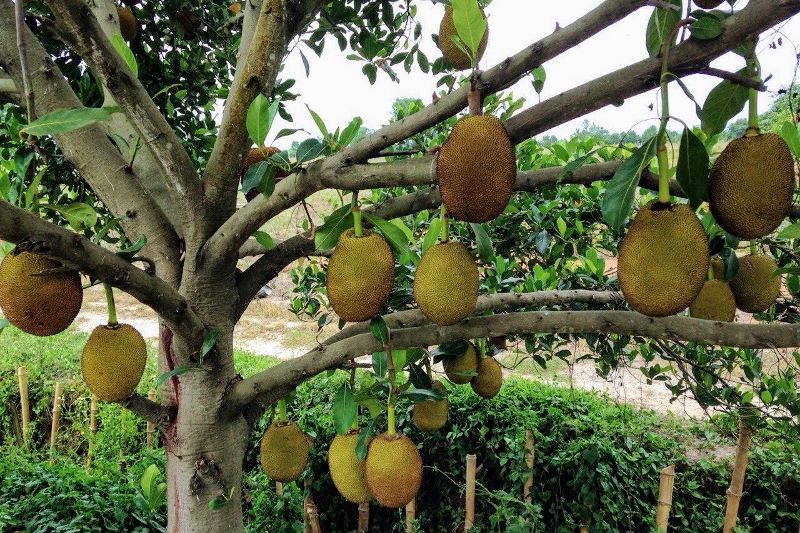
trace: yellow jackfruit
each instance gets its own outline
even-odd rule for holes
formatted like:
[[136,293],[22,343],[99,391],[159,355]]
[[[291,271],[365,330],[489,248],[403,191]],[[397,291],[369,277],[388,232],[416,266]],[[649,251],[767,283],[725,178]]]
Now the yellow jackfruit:
[[0,264],[0,308],[9,322],[27,333],[39,336],[49,336],[65,330],[74,320],[81,308],[83,294],[80,277],[77,272],[65,272],[37,275],[42,272],[62,267],[60,263],[42,255],[29,252],[16,253],[12,252],[5,256]]
[[[441,21],[438,36],[439,42],[439,46],[446,61],[453,67],[458,70],[464,70],[472,67],[471,63],[470,56],[462,50],[452,38],[459,36],[453,20],[453,12],[452,7],[448,6],[445,9],[445,13]],[[478,47],[477,62],[483,57],[488,41],[488,26]]]
[[344,435],[337,435],[332,441],[328,451],[328,463],[331,477],[337,489],[344,498],[353,503],[365,503],[371,501],[373,497],[366,482],[365,473],[365,460],[360,460],[356,453],[356,449],[358,438],[358,430],[352,430]]
[[736,302],[736,306],[743,311],[753,313],[764,311],[770,307],[776,300],[780,293],[781,281],[781,276],[773,276],[772,274],[778,267],[773,258],[765,255],[749,255],[739,259],[739,269],[730,283]]
[[690,306],[689,311],[691,317],[709,320],[729,322],[733,321],[736,311],[736,304],[734,296],[728,282],[717,279],[705,281],[700,292]]
[[709,207],[717,223],[728,232],[743,239],[752,239],[764,236],[776,229],[789,213],[795,184],[794,163],[790,150],[785,141],[776,133],[766,133],[753,136],[747,136],[731,141],[715,161],[709,176]]
[[389,295],[394,277],[394,259],[391,249],[382,236],[364,229],[363,237],[356,237],[352,229],[341,233],[328,265],[326,282],[328,298],[335,312],[346,322],[358,322],[370,319],[380,311]]
[[108,401],[120,401],[131,395],[135,390],[143,374],[147,358],[146,344],[140,333],[133,326],[126,324],[96,326],[89,337],[81,354],[81,369],[83,380],[92,392],[100,399]]
[[[413,424],[422,431],[431,432],[436,431],[446,424],[448,412],[448,399],[444,398],[440,400],[425,400],[415,401],[413,406],[412,419]],[[432,388],[441,391],[445,391],[440,381],[436,381],[432,384]]]
[[627,301],[636,311],[649,316],[669,316],[682,311],[692,303],[702,288],[707,276],[709,265],[708,239],[702,226],[693,211],[685,204],[652,202],[639,209],[619,248],[618,277],[620,286]]
[[442,200],[449,215],[459,220],[471,222],[482,222],[494,219],[503,212],[514,190],[517,169],[516,165],[515,150],[501,121],[492,115],[466,116],[457,122],[438,153],[436,161],[436,173]]
[[415,444],[406,436],[398,433],[392,434],[384,433],[375,437],[370,443],[366,459],[366,477],[367,483],[376,500],[385,507],[396,508],[403,507],[415,498],[421,484],[422,474],[422,463],[420,454]]
[[456,357],[447,359],[443,363],[445,372],[448,379],[454,383],[459,384],[465,384],[471,381],[477,368],[478,360],[477,352],[473,344],[468,342],[466,350],[460,355]]
[[501,389],[503,379],[502,370],[498,362],[492,357],[483,357],[479,359],[476,372],[478,374],[472,378],[471,385],[474,392],[480,396],[487,399],[494,397]]
[[479,284],[479,273],[476,263],[464,246],[457,242],[447,242],[433,245],[424,252],[418,265],[413,285],[413,293],[418,306],[429,320],[440,325],[453,325],[474,311],[477,299]]
[[284,421],[274,420],[265,432],[260,442],[260,461],[263,469],[267,476],[275,481],[282,482],[292,481],[298,478],[307,464],[311,440],[294,422],[289,420]]

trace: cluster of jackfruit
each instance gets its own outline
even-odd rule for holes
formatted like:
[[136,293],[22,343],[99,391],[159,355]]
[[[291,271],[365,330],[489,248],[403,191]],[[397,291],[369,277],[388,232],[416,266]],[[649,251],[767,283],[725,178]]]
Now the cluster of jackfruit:
[[467,342],[463,352],[444,360],[443,365],[447,378],[454,383],[459,384],[470,383],[475,393],[484,398],[492,398],[498,393],[502,385],[502,372],[500,366],[492,356],[482,356],[471,342]]

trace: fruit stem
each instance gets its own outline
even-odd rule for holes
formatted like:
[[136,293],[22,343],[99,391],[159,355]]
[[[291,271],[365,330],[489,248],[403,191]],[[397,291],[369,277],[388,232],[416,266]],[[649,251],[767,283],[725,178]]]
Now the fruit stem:
[[749,247],[751,256],[752,255],[758,255],[758,246],[756,241],[750,241]]
[[707,275],[707,279],[709,280],[713,280],[714,278],[714,273],[713,268],[709,262],[709,266]]
[[104,286],[107,303],[108,313],[108,326],[118,326],[116,310],[112,287],[108,284],[104,283]]
[[363,236],[362,218],[362,214],[360,208],[358,204],[353,207],[352,211],[354,222],[354,234],[357,238]]
[[388,427],[387,432],[390,436],[396,434],[395,410],[395,406],[392,402],[387,405],[387,413]]
[[285,399],[280,399],[277,403],[276,409],[277,413],[277,417],[279,421],[285,421],[288,419],[287,412],[287,403]]
[[659,138],[657,150],[657,155],[659,179],[658,200],[662,203],[668,203],[670,199],[669,182],[669,166],[666,146]]
[[[749,137],[757,135],[760,133],[759,128],[758,105],[758,94],[756,90],[750,87],[748,94],[748,124],[745,136]],[[753,78],[754,80],[759,82],[761,81],[760,66],[757,59],[754,54],[749,56],[747,60],[748,66],[752,68],[754,73]]]
[[448,232],[449,228],[448,227],[448,223],[446,215],[446,208],[443,202],[440,206],[440,214],[441,226],[440,241],[444,243],[448,241],[448,236],[449,238]]
[[395,410],[394,399],[393,397],[396,391],[396,387],[395,383],[396,375],[392,352],[391,344],[387,342],[383,345],[387,360],[387,373],[389,380],[389,394],[387,402],[387,410],[388,432],[391,435],[395,434],[396,430],[395,421]]

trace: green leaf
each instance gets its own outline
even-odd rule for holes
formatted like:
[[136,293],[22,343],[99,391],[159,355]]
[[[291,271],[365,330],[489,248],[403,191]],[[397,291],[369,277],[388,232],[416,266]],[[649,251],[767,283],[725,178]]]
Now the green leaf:
[[329,132],[324,122],[318,114],[314,111],[306,104],[306,106],[313,120],[317,126],[322,135],[325,142],[329,142],[330,138]]
[[494,257],[493,245],[491,239],[483,225],[476,223],[469,223],[475,235],[478,255],[484,262],[490,262]]
[[318,139],[307,139],[299,144],[296,153],[296,157],[297,163],[303,163],[313,159],[320,155],[326,147]]
[[363,211],[363,216],[383,235],[398,257],[409,251],[409,240],[406,232],[399,228],[396,224],[370,214]]
[[[113,34],[111,37],[111,44],[126,64],[134,76],[134,77],[138,77],[138,66],[133,53],[124,39],[120,34]],[[157,93],[153,98],[159,94]]]
[[265,161],[260,161],[249,166],[242,180],[241,191],[245,194],[258,185],[266,174],[271,165]]
[[372,418],[366,427],[360,431],[357,441],[356,450],[356,454],[359,459],[363,461],[365,459],[367,452],[369,438],[375,434],[375,430],[376,418]]
[[223,508],[227,504],[227,500],[222,496],[219,496],[209,501],[207,505],[208,505],[209,509],[214,510],[219,510]]
[[387,371],[387,360],[385,352],[376,352],[372,354],[372,365],[373,371],[376,376],[380,378],[385,378]]
[[711,14],[707,14],[700,16],[688,26],[690,33],[694,38],[702,40],[709,40],[717,38],[722,32],[722,25],[719,19]]
[[604,220],[615,232],[619,231],[631,212],[636,191],[642,171],[646,169],[656,152],[657,139],[654,135],[632,152],[630,157],[619,166],[612,179],[608,182],[602,203],[601,210]]
[[765,390],[761,391],[760,395],[759,395],[762,401],[765,405],[769,405],[772,401],[773,400],[773,396],[770,391],[765,389]]
[[267,233],[263,231],[257,230],[254,234],[256,241],[267,250],[271,249],[274,245],[274,242],[271,236]]
[[780,231],[777,235],[778,238],[793,239],[800,238],[800,223],[797,223],[790,225]]
[[[709,136],[722,132],[730,119],[737,115],[744,107],[748,100],[749,88],[736,84],[728,80],[724,80],[711,90],[704,102],[700,117],[703,131]],[[747,77],[749,71],[746,67],[736,73]]]
[[413,387],[400,393],[400,396],[406,397],[413,401],[438,400],[444,399],[446,396],[443,392],[436,389],[420,389]]
[[377,72],[377,67],[371,63],[367,63],[362,67],[362,71],[367,77],[370,83],[370,84],[374,84],[376,80]]
[[473,59],[477,58],[479,46],[486,32],[487,24],[478,4],[477,0],[453,0],[452,3],[454,25],[459,38],[471,54],[470,54]]
[[180,375],[194,369],[198,369],[197,365],[186,365],[184,366],[179,366],[175,368],[170,371],[162,373],[156,378],[155,383],[156,386],[160,386],[164,382],[172,377]]
[[389,334],[388,327],[385,321],[382,316],[378,315],[371,319],[370,324],[370,330],[374,338],[380,343],[384,345],[388,342]]
[[354,117],[342,132],[338,141],[341,146],[347,146],[355,140],[360,132],[364,120],[360,117]]
[[95,123],[100,121],[104,121],[109,119],[112,113],[111,108],[94,108],[80,107],[71,109],[58,109],[46,114],[31,122],[20,131],[32,136],[54,135],[71,132]]
[[25,203],[24,207],[29,210],[33,205],[34,199],[40,183],[42,178],[44,174],[48,169],[47,165],[42,165],[34,178],[31,183],[25,190],[24,199],[25,197]]
[[299,131],[305,131],[301,129],[303,128],[283,128],[275,135],[274,139],[276,140],[282,137],[291,135]]
[[143,494],[147,500],[150,500],[151,495],[154,491],[155,487],[156,476],[159,474],[159,470],[157,466],[151,463],[145,470],[140,479],[140,484]]
[[654,10],[648,22],[646,33],[646,47],[650,57],[654,57],[658,56],[665,41],[675,25],[681,18],[681,0],[667,0],[669,4],[673,5],[677,9],[668,9],[663,7],[659,7]]
[[544,67],[540,65],[535,68],[531,71],[533,88],[534,88],[537,94],[541,94],[546,80],[546,73]]
[[685,128],[682,134],[676,171],[676,178],[681,187],[688,197],[691,207],[695,209],[708,198],[709,155],[703,142],[689,128]]
[[315,245],[318,250],[329,250],[334,247],[341,233],[347,229],[352,228],[354,224],[350,206],[346,205],[336,210],[327,217],[323,225],[317,228],[314,238],[315,240]]
[[210,352],[216,343],[219,333],[215,330],[209,330],[204,337],[200,353],[200,360],[202,361],[206,355]]
[[332,409],[335,428],[337,434],[344,434],[348,432],[356,418],[357,414],[357,405],[354,399],[352,387],[349,382],[344,382],[336,392]]
[[67,205],[44,204],[43,207],[59,212],[67,221],[71,227],[81,232],[84,229],[91,228],[97,223],[97,214],[93,207],[85,203],[78,202]]
[[258,94],[249,105],[246,118],[246,126],[250,139],[255,145],[259,147],[263,146],[274,119],[278,111],[279,101],[275,100],[271,105],[268,100],[263,94]]
[[797,126],[788,120],[783,123],[779,133],[789,147],[791,151],[796,158],[800,158],[800,133]]
[[431,221],[422,242],[422,250],[423,252],[432,246],[436,243],[440,235],[441,229],[441,219],[437,217],[432,220]]

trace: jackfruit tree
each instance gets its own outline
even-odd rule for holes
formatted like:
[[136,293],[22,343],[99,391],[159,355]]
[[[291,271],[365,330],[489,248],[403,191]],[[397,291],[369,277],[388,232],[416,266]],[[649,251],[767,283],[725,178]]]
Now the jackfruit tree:
[[[800,141],[794,112],[778,134],[760,130],[756,95],[768,81],[757,54],[784,45],[777,27],[800,12],[800,0],[606,0],[547,35],[531,35],[531,43],[495,66],[481,64],[485,49],[504,28],[489,28],[498,3],[452,0],[434,27],[421,26],[413,0],[248,0],[233,8],[218,2],[75,0],[0,1],[0,163],[0,238],[10,244],[0,267],[0,307],[7,322],[33,335],[51,335],[66,329],[80,310],[83,284],[105,284],[110,319],[91,334],[82,355],[82,375],[91,392],[156,424],[166,453],[169,531],[242,531],[242,466],[252,429],[262,416],[274,416],[260,443],[261,465],[274,481],[296,480],[308,461],[310,446],[326,446],[333,480],[347,500],[401,507],[413,498],[424,477],[419,450],[395,423],[395,403],[400,396],[414,403],[413,423],[434,432],[447,422],[446,388],[468,382],[481,398],[497,395],[504,375],[492,352],[511,338],[541,364],[582,340],[605,374],[638,347],[647,379],[669,379],[674,395],[691,394],[704,405],[760,406],[767,416],[790,418],[800,413],[793,366],[772,373],[747,371],[735,385],[724,379],[762,348],[800,348],[798,247],[800,207],[793,205]],[[309,69],[308,55],[349,54],[372,84],[379,76],[402,82],[396,68],[430,73],[431,104],[398,98],[394,122],[367,132],[358,118],[334,132],[312,111],[322,137],[299,129],[269,130],[276,116],[292,122],[286,103],[302,99],[280,68],[297,54]],[[262,287],[291,265],[298,265],[293,311],[320,324],[319,344],[305,354],[245,378],[239,375],[232,355],[237,323]],[[650,18],[641,29],[641,60],[528,106],[505,91],[522,80],[541,94],[548,62],[641,10]],[[658,96],[659,126],[635,145],[539,145],[534,137],[575,118],[646,92]],[[368,387],[342,386],[333,415],[338,435],[309,437],[287,414],[287,396],[299,383],[328,370],[356,368],[355,359],[372,354],[374,376]],[[135,392],[147,357],[143,338],[133,327],[116,322],[114,291],[124,291],[149,308],[160,321],[158,402]],[[722,78],[698,109],[701,128],[670,132],[669,90],[688,89],[680,79],[697,74]],[[325,189],[338,191],[341,205],[319,221],[310,216],[294,235],[276,243],[262,226]],[[727,122],[747,107],[748,129],[711,163]],[[745,65],[735,73],[711,66],[712,61],[731,52]],[[420,47],[433,34],[443,57],[430,61]],[[603,254],[619,256],[619,280],[604,269]],[[769,323],[732,321],[737,308]],[[359,429],[359,404],[370,411],[368,430]],[[330,102],[356,114],[361,102]],[[601,49],[576,62],[604,60]],[[432,367],[441,361],[447,378],[433,376]],[[289,135],[299,141],[289,150],[280,149]]]

